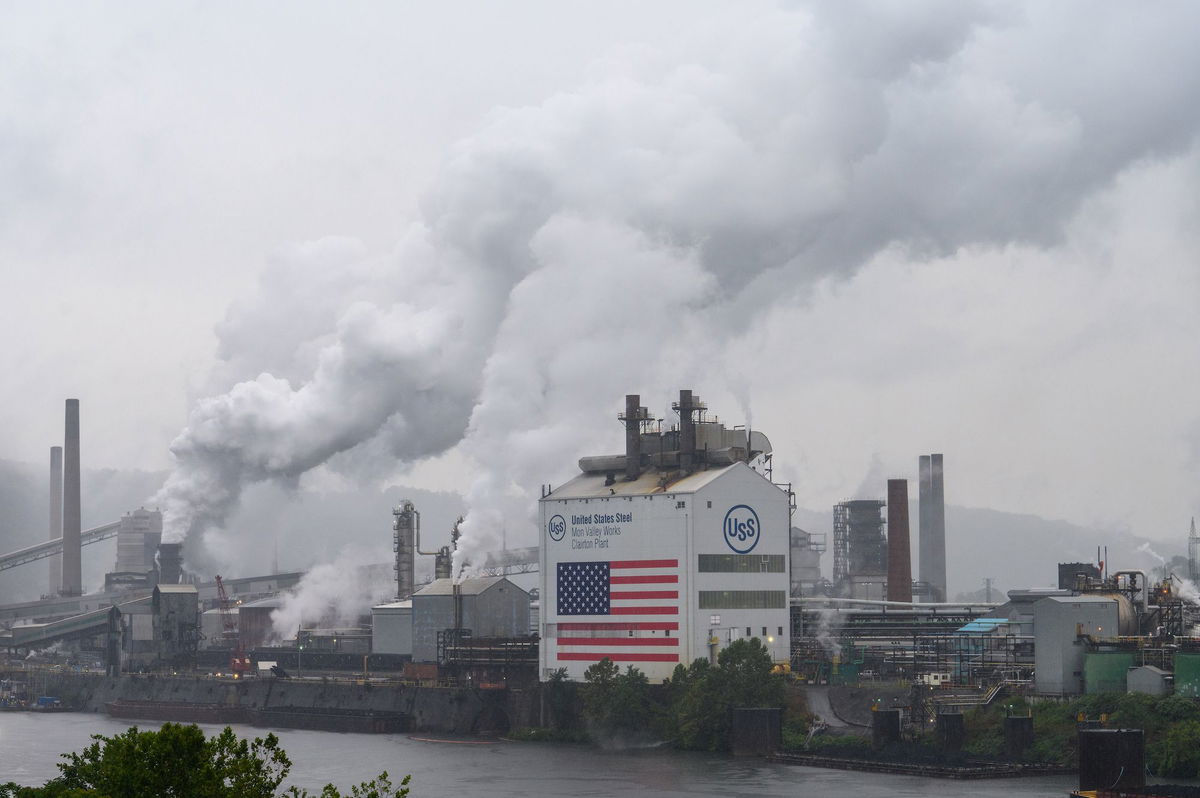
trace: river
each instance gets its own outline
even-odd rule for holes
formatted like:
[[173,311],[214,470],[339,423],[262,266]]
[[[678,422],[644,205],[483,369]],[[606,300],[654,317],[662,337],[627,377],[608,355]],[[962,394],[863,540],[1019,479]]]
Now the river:
[[[411,773],[413,798],[453,795],[465,798],[528,798],[532,796],[587,796],[591,798],[628,798],[632,796],[742,796],[760,798],[807,796],[848,796],[874,798],[905,796],[981,796],[985,798],[1017,798],[1021,796],[1065,796],[1075,777],[1051,777],[973,781],[955,781],[798,767],[715,755],[661,751],[603,751],[585,746],[498,742],[480,744],[425,741],[409,735],[368,735],[276,730],[294,765],[287,783],[315,790],[330,781],[345,789],[386,769],[396,782],[404,773]],[[61,752],[82,750],[93,734],[115,735],[130,725],[99,714],[0,712],[0,780],[38,786],[58,774],[56,767]],[[264,735],[267,730],[236,726],[237,733],[251,737]],[[208,734],[220,728],[204,726]]]

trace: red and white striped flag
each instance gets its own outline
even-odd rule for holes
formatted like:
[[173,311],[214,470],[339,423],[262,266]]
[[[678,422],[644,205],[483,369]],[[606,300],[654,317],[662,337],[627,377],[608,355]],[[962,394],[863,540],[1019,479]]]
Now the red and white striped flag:
[[579,621],[559,622],[546,631],[555,638],[554,651],[559,661],[599,661],[604,658],[620,663],[657,662],[678,662],[680,658],[679,637],[679,565],[677,559],[656,559],[557,563],[557,615],[578,617]]

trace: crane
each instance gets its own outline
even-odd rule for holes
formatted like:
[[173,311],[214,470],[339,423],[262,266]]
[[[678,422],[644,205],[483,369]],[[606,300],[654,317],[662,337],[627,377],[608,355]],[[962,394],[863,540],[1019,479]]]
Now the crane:
[[232,615],[231,603],[221,578],[218,574],[215,578],[218,593],[219,609],[223,629],[222,638],[228,646],[230,651],[230,670],[236,678],[250,671],[250,659],[245,653],[237,626]]

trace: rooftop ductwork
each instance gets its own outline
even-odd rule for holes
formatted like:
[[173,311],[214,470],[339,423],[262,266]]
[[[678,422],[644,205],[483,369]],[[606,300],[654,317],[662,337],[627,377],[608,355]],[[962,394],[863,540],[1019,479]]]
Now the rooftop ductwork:
[[625,425],[626,438],[625,475],[626,481],[634,481],[640,476],[642,469],[642,429],[643,423],[649,420],[647,409],[640,406],[640,395],[626,395],[626,411],[618,417]]

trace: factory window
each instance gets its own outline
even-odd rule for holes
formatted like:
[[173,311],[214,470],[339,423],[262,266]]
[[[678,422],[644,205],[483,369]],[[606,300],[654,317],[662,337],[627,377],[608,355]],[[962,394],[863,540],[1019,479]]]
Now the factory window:
[[783,628],[781,625],[780,627],[778,627],[777,635],[782,637],[783,632]]
[[787,607],[787,596],[786,591],[699,591],[699,609],[783,609]]
[[677,509],[681,509],[686,508],[686,501],[680,500],[681,501],[677,501],[676,505]]
[[762,635],[764,638],[767,634],[767,627],[763,625],[762,630]]
[[702,573],[784,573],[786,564],[784,555],[749,555],[727,554],[699,554],[698,570]]
[[744,635],[748,638],[752,636],[752,632],[751,627],[746,627],[746,635]]

